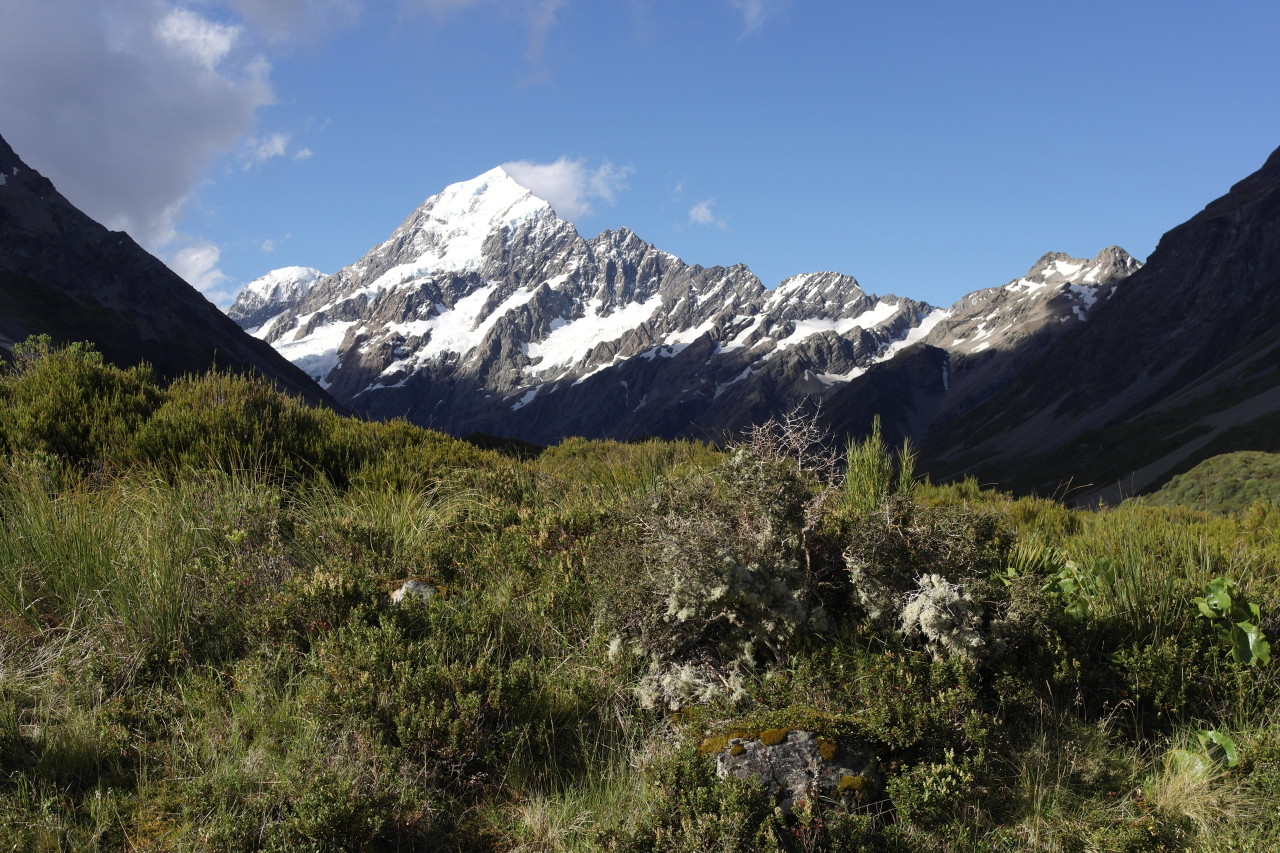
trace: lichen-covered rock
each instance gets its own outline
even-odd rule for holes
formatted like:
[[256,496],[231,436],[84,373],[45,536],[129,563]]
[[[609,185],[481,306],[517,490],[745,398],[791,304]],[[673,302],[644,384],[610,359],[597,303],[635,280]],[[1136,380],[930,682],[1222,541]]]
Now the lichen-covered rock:
[[409,580],[391,593],[390,597],[392,604],[400,604],[406,599],[417,600],[425,602],[434,598],[437,592],[435,587],[417,580]]
[[883,778],[879,770],[877,758],[869,743],[853,737],[827,738],[811,732],[771,729],[759,733],[758,737],[730,737],[716,756],[717,776],[759,780],[772,795],[784,813],[813,808],[823,802],[835,802],[849,808],[875,801],[883,789]]

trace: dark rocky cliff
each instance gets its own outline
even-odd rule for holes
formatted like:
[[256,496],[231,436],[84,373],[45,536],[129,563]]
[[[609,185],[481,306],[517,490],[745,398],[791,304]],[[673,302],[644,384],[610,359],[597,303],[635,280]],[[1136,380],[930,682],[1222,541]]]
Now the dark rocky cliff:
[[74,207],[48,179],[29,168],[0,137],[0,346],[9,346],[31,334],[47,334],[60,343],[83,339],[93,342],[109,361],[125,366],[148,361],[162,377],[171,378],[216,367],[261,374],[281,388],[313,402],[332,405],[332,399],[307,376],[264,343],[249,336],[203,296],[124,233],[110,231]]

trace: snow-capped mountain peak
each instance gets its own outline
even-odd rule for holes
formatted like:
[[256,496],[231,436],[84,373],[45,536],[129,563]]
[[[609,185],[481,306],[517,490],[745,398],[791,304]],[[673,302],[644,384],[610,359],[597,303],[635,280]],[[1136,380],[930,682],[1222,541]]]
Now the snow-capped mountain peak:
[[274,270],[244,286],[233,305],[228,311],[229,316],[252,334],[266,322],[303,298],[315,282],[324,275],[319,270],[311,267],[291,266]]
[[486,233],[497,227],[515,227],[518,223],[550,209],[550,204],[519,183],[500,166],[469,180],[450,185],[424,204],[433,223],[444,227],[451,233]]
[[[586,240],[551,207],[499,167],[429,197],[382,243],[349,267],[287,290],[297,273],[279,270],[248,286],[231,313],[353,409],[379,417],[400,415],[456,433],[480,431],[546,442],[570,434],[619,437],[689,434],[701,422],[718,429],[747,425],[769,411],[826,395],[917,342],[937,342],[950,351],[980,353],[1031,320],[1004,317],[1009,306],[1032,306],[1039,324],[1084,316],[1097,297],[1095,282],[1111,281],[1127,255],[1082,260],[1047,254],[1021,279],[944,313],[920,301],[865,293],[854,278],[830,270],[791,276],[770,292],[745,265],[707,268],[687,264],[622,227]],[[293,299],[267,300],[264,294],[288,291]]]
[[973,355],[990,350],[1003,350],[1016,346],[1027,337],[1053,325],[1055,329],[1086,321],[1096,306],[1111,298],[1118,283],[1142,265],[1120,247],[1112,246],[1102,250],[1092,259],[1078,258],[1059,252],[1045,253],[1023,276],[1000,287],[984,289],[968,294],[953,306],[949,317],[935,328],[925,340],[951,352]]

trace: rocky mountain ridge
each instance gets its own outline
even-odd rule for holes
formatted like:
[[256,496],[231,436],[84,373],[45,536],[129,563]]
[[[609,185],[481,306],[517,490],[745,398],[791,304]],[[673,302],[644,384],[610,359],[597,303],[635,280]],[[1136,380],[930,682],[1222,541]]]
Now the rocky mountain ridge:
[[1193,217],[1165,234],[1143,268],[1133,273],[1089,322],[1068,330],[1050,345],[1027,353],[1019,370],[984,400],[923,437],[924,460],[940,477],[969,473],[1022,490],[1048,491],[1071,475],[1080,500],[1114,502],[1129,494],[1150,490],[1213,454],[1243,450],[1280,451],[1280,148],[1261,167]]
[[570,434],[628,439],[644,436],[718,435],[784,410],[826,399],[852,380],[921,341],[966,354],[1001,350],[1038,333],[1082,323],[1139,264],[1118,248],[1107,249],[1091,260],[1046,254],[1026,275],[998,288],[972,294],[945,311],[911,298],[866,294],[852,277],[829,271],[792,276],[770,291],[744,266],[706,268],[689,265],[621,228],[584,240],[573,226],[499,168],[426,199],[383,243],[353,264],[325,277],[305,267],[273,272],[246,287],[229,313],[242,326],[269,342],[349,407],[374,417],[400,416],[457,434],[480,432],[550,443]]
[[281,388],[315,403],[333,404],[332,399],[300,371],[269,346],[248,335],[204,297],[124,233],[110,231],[73,206],[50,181],[25,164],[13,149],[0,137],[0,351],[33,334],[48,334],[57,342],[91,340],[109,361],[125,366],[148,361],[162,378],[172,378],[217,367],[262,375]]

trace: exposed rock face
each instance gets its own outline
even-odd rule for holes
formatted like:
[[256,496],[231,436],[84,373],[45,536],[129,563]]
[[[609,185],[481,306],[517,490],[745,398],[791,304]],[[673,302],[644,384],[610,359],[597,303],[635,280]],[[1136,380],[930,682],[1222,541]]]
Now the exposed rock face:
[[998,287],[971,292],[947,309],[933,312],[906,344],[893,349],[893,360],[883,359],[830,394],[823,407],[827,422],[836,434],[865,434],[874,417],[880,417],[887,437],[894,443],[907,436],[918,445],[927,435],[945,432],[950,423],[1007,385],[1033,357],[1069,331],[1088,322],[1118,292],[1141,265],[1120,247],[1105,248],[1092,259],[1074,258],[1058,252],[1043,255],[1023,276]]
[[1186,223],[1165,234],[1147,264],[1095,309],[1088,322],[1066,330],[1046,347],[1028,353],[1021,368],[990,395],[926,437],[925,464],[938,475],[969,473],[1016,488],[1050,491],[1068,477],[1074,477],[1080,499],[1116,501],[1125,494],[1149,489],[1214,453],[1236,450],[1280,450],[1280,151],[1276,151],[1262,168]]
[[775,797],[778,807],[787,813],[823,802],[840,802],[847,808],[875,801],[883,789],[883,780],[876,757],[869,743],[851,738],[827,739],[806,731],[790,731],[776,735],[781,738],[776,742],[765,731],[760,738],[733,738],[716,757],[717,773],[720,778],[731,776],[744,779],[757,779]]
[[1042,330],[1060,330],[1085,321],[1096,308],[1114,295],[1118,283],[1142,266],[1122,249],[1114,246],[1103,250],[1092,260],[1074,258],[1055,252],[1043,255],[1024,276],[999,287],[976,291],[965,296],[951,307],[923,339],[925,343],[940,347],[956,355],[974,355],[990,350],[1011,350]]
[[322,390],[274,350],[246,334],[198,292],[122,232],[110,232],[70,204],[48,180],[22,162],[4,140],[0,139],[0,312],[0,346],[7,346],[32,334],[48,334],[59,342],[86,340],[93,342],[109,361],[125,366],[147,360],[162,377],[171,378],[217,366],[263,375],[282,388],[316,402],[332,402]]
[[916,300],[866,294],[852,278],[831,271],[793,276],[770,292],[746,267],[692,267],[621,228],[588,240],[499,168],[433,196],[360,261],[331,275],[300,282],[293,271],[278,271],[248,286],[230,313],[243,325],[268,341],[350,407],[376,417],[400,416],[457,434],[481,432],[546,443],[571,435],[628,439],[645,436],[719,436],[803,404],[831,398],[858,376],[925,338],[946,349],[979,353],[1011,347],[1039,329],[1080,323],[1136,263],[1117,248],[1088,261],[1049,254],[1022,279],[942,311]]

